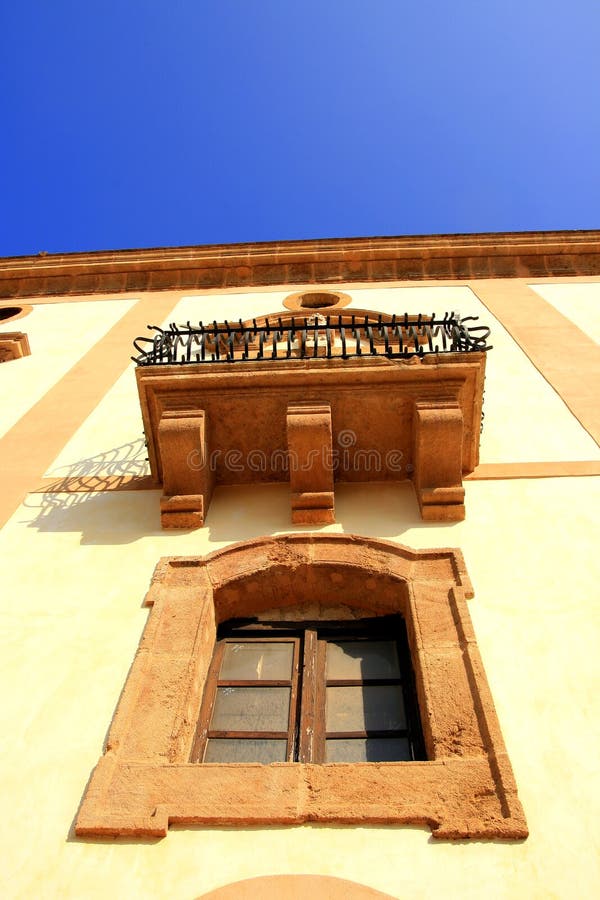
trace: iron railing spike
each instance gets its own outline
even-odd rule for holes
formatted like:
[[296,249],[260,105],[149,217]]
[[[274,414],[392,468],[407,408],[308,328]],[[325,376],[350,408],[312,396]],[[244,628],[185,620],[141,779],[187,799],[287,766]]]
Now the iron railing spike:
[[[184,327],[172,322],[166,330],[157,325],[147,325],[149,337],[136,337],[132,343],[138,355],[130,357],[139,366],[194,363],[225,360],[235,362],[250,359],[250,346],[258,338],[257,360],[265,359],[264,350],[265,339],[269,337],[272,349],[269,359],[290,358],[297,339],[297,332],[301,332],[300,358],[319,356],[321,330],[325,338],[325,351],[327,358],[378,355],[377,345],[383,341],[386,355],[392,359],[443,352],[484,352],[493,348],[488,343],[490,327],[478,324],[478,316],[465,316],[462,320],[457,312],[445,312],[440,318],[419,313],[411,316],[394,314],[385,322],[383,314],[360,316],[360,324],[352,312],[349,321],[340,314],[324,314],[325,325],[318,314],[303,317],[303,327],[293,315],[286,323],[281,315],[271,320],[267,316],[260,326],[255,318],[247,327],[240,318],[235,324],[226,319],[221,325],[215,321],[205,326],[201,320],[196,327],[188,320]],[[347,330],[356,343],[352,352],[348,351]],[[212,346],[208,361],[206,342]],[[391,339],[398,340],[397,351],[391,343]],[[285,342],[286,352],[280,349],[280,342]],[[312,338],[312,347],[307,346],[308,337]],[[368,349],[362,345],[368,341]]]

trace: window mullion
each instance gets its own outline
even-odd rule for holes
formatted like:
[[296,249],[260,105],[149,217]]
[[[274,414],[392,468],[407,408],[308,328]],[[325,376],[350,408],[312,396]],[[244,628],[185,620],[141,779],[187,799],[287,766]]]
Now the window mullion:
[[302,650],[302,643],[299,637],[294,640],[294,647],[289,711],[286,758],[288,762],[295,762],[297,725],[299,712],[298,711],[298,706],[301,687],[300,666],[300,658]]
[[315,689],[315,717],[313,751],[311,761],[315,763],[324,763],[326,756],[326,748],[325,744],[326,728],[325,716],[326,710],[326,668],[327,640],[320,639],[316,641]]
[[317,689],[318,685],[318,641],[316,629],[307,628],[304,633],[304,642],[302,667],[298,761],[302,763],[314,762],[315,742],[318,738],[318,729],[319,723]]

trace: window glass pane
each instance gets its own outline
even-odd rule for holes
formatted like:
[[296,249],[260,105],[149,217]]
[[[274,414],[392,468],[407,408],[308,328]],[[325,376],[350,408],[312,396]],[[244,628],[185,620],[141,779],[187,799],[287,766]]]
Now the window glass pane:
[[326,762],[369,762],[408,761],[412,759],[409,741],[405,738],[371,738],[359,739],[330,739],[326,741]]
[[288,726],[290,695],[290,687],[218,687],[210,729],[220,731],[270,731],[287,732]]
[[364,686],[326,687],[326,732],[362,731],[367,730],[390,730],[405,729],[406,723],[401,685]]
[[392,641],[343,641],[327,643],[327,679],[359,679],[382,678],[400,678],[400,670],[396,643]]
[[207,745],[204,758],[204,762],[222,763],[226,762],[237,763],[245,763],[254,762],[266,764],[274,762],[286,762],[287,740],[251,739],[209,739]]
[[220,680],[286,680],[291,678],[294,645],[290,642],[227,642],[225,647],[220,674]]

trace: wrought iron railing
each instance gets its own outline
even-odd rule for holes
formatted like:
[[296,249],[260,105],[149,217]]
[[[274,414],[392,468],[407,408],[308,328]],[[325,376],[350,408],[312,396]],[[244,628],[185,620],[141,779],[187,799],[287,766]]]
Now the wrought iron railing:
[[487,342],[490,332],[489,327],[465,324],[478,321],[478,317],[472,316],[461,318],[458,313],[445,313],[443,317],[398,315],[389,316],[317,315],[262,320],[258,323],[229,322],[192,325],[189,321],[184,325],[172,324],[166,329],[156,326],[148,326],[153,336],[135,338],[134,345],[138,355],[131,358],[139,366],[273,360],[323,358],[350,358],[364,356],[380,356],[391,359],[405,359],[439,353],[466,353],[491,349]]

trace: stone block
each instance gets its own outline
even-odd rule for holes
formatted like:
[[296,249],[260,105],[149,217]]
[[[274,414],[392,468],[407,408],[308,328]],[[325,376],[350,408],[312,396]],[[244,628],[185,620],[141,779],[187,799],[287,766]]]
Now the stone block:
[[333,471],[331,409],[329,404],[290,404],[287,409],[287,432],[289,467],[291,489],[292,521],[296,524],[328,524],[334,522]]
[[164,493],[161,499],[161,524],[166,528],[194,528],[203,526],[214,484],[214,475],[210,463],[206,417],[203,410],[166,410],[161,417],[158,430],[158,441],[161,455]]

